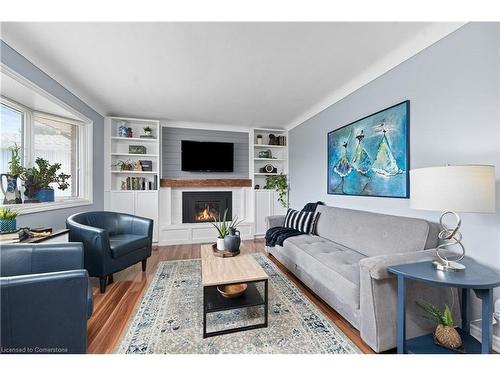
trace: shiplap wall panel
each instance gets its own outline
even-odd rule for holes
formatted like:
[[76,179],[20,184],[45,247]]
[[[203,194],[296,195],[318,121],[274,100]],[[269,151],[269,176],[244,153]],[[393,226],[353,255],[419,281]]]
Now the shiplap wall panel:
[[[244,132],[217,131],[194,129],[162,127],[162,178],[198,178],[202,179],[209,178],[249,178],[249,134]],[[228,142],[234,144],[234,172],[189,172],[181,170],[181,140],[203,141],[210,142]]]

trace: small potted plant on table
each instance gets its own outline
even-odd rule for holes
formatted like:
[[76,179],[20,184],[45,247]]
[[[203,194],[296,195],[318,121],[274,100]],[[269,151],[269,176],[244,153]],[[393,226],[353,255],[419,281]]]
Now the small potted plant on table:
[[14,232],[16,229],[16,219],[18,215],[18,212],[9,208],[4,208],[0,209],[0,232],[3,233]]
[[[227,241],[231,248],[227,249],[225,243],[225,238],[231,233],[232,237],[236,235],[236,228],[242,221],[238,222],[237,217],[233,218],[230,222],[227,219],[228,208],[224,212],[222,219],[219,213],[218,219],[214,219],[214,223],[210,223],[216,228],[218,235],[216,240],[217,244],[217,249],[221,251],[229,250],[234,252],[232,244],[233,241],[230,241],[231,244]],[[237,247],[239,248],[239,242]],[[239,234],[237,237],[239,238]]]

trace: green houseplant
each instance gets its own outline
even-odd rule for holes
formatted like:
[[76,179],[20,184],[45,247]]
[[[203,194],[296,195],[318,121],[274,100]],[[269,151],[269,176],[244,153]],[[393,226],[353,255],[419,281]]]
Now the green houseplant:
[[[1,189],[4,196],[3,204],[18,204],[22,203],[21,195],[18,186],[18,178],[22,172],[23,168],[21,162],[21,147],[15,143],[8,148],[11,154],[11,158],[9,162],[9,169],[8,173],[2,174],[0,175],[1,181]],[[4,188],[4,181],[4,176],[7,184]]]
[[12,209],[8,208],[1,208],[0,211],[0,232],[4,233],[8,232],[12,232],[16,230],[16,219],[18,215],[18,212]]
[[146,136],[151,136],[152,134],[152,128],[149,126],[147,126],[143,128],[143,130]]
[[210,223],[216,228],[218,234],[217,239],[217,250],[225,250],[224,239],[229,233],[230,229],[234,229],[242,222],[239,221],[237,216],[230,221],[227,220],[228,209],[226,209],[223,214],[222,219],[219,213],[218,218],[214,218],[214,221]]
[[71,176],[67,174],[58,172],[61,168],[61,163],[50,164],[46,159],[41,158],[37,158],[35,162],[35,166],[23,169],[21,176],[21,178],[25,183],[25,195],[29,198],[29,202],[50,202],[54,201],[54,189],[49,184],[56,183],[59,189],[64,190],[70,186],[67,181]]
[[445,303],[445,307],[443,311],[439,310],[437,307],[426,301],[419,300],[415,303],[427,314],[424,317],[435,322],[436,326],[434,333],[434,337],[439,344],[452,349],[459,349],[462,345],[462,340],[454,325],[451,309]]
[[266,184],[263,189],[275,189],[278,194],[278,200],[284,208],[287,208],[288,206],[287,196],[288,190],[287,176],[281,173],[281,174],[274,176],[266,176]]

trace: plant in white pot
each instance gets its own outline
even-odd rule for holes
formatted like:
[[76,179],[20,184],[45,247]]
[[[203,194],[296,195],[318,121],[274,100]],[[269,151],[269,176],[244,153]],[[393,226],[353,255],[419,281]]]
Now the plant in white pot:
[[219,212],[218,218],[214,218],[214,222],[211,223],[216,229],[218,233],[217,240],[216,238],[217,245],[217,249],[222,251],[226,250],[224,243],[224,239],[229,233],[229,228],[235,228],[238,223],[236,217],[230,221],[227,218],[228,209],[226,209],[223,214],[222,219]]

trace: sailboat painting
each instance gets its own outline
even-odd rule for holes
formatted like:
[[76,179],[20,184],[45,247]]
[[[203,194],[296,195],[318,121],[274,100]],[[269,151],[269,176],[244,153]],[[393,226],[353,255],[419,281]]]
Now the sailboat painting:
[[405,101],[332,131],[328,135],[328,194],[404,198],[409,198],[409,101]]

